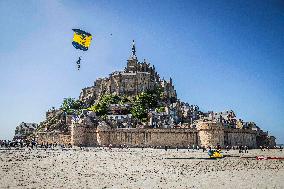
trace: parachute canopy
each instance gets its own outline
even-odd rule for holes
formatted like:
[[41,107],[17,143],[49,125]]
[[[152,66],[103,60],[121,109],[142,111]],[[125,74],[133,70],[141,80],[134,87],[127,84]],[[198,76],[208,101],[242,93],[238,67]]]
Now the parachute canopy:
[[73,29],[74,33],[74,35],[72,44],[75,48],[80,50],[87,51],[90,45],[92,39],[92,35],[89,33],[79,29]]

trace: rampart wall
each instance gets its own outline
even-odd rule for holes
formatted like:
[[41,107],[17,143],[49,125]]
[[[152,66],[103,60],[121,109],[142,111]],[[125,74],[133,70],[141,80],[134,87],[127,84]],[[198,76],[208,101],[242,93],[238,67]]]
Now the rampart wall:
[[231,129],[225,128],[219,123],[210,123],[206,122],[198,125],[197,129],[182,128],[168,129],[137,129],[139,128],[121,129],[97,128],[93,126],[79,125],[72,126],[70,134],[63,134],[56,132],[49,132],[37,133],[38,139],[37,137],[38,143],[49,143],[68,144],[70,143],[76,146],[107,146],[111,144],[114,146],[125,145],[134,147],[149,146],[158,146],[185,147],[194,145],[197,146],[215,146],[219,143],[222,147],[229,146],[245,145],[255,149],[257,145],[256,131],[239,129]]
[[225,129],[224,132],[224,145],[233,146],[237,146],[241,145],[250,147],[251,148],[257,148],[257,141],[256,139],[257,131],[250,130],[236,129]]
[[58,144],[67,144],[71,143],[71,134],[65,134],[57,132],[39,132],[41,133],[37,133],[37,140],[38,144],[47,144],[45,143],[53,144],[57,143]]
[[72,129],[71,134],[72,132],[71,138],[72,144],[76,146],[96,146],[98,145],[97,138],[97,131],[96,127],[85,126],[81,125],[77,125]]
[[76,146],[82,145],[85,146],[93,146],[98,145],[103,146],[107,146],[111,144],[116,146],[120,145],[135,146],[174,146],[185,147],[189,145],[192,146],[193,144],[198,145],[198,140],[197,131],[193,129],[138,129],[134,128],[130,129],[115,129],[99,130],[95,128],[87,128],[84,126],[79,126],[77,125],[74,129],[73,144]]

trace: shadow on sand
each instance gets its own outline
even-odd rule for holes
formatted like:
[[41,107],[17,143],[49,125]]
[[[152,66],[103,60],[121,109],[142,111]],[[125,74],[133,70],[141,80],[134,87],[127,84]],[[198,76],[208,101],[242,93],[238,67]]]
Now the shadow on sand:
[[216,158],[199,158],[193,157],[189,157],[187,158],[163,158],[166,159],[191,159],[204,160],[216,160]]

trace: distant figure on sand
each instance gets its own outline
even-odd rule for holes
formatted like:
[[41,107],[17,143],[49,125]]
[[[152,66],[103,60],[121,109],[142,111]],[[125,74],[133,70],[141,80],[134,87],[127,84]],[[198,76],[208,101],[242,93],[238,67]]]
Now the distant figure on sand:
[[246,146],[244,146],[244,153],[248,153],[248,147]]
[[230,148],[228,147],[230,146],[226,146],[226,149],[228,152]]

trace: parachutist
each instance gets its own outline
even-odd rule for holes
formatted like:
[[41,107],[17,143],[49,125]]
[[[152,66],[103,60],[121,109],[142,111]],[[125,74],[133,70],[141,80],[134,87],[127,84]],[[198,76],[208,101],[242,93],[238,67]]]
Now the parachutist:
[[79,64],[80,64],[81,59],[80,56],[76,63]]
[[81,57],[79,57],[79,58],[76,63],[77,63],[78,67],[78,70],[80,70],[80,65]]
[[[90,46],[92,38],[92,35],[89,33],[79,29],[73,29],[74,33],[72,44],[76,49],[84,51],[87,51]],[[76,63],[77,63],[78,67],[78,71],[80,69],[81,57],[79,57],[79,58]]]

